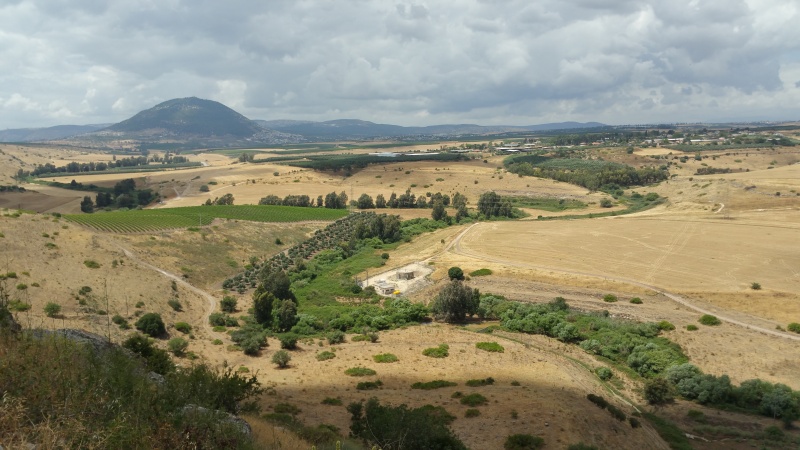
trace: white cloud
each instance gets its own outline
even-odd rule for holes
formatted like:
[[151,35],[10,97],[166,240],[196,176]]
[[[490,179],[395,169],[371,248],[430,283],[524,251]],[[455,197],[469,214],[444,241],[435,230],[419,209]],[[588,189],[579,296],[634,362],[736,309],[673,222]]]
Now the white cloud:
[[252,118],[332,119],[355,118],[404,124],[427,124],[453,122],[526,124],[565,120],[594,120],[615,123],[733,119],[738,118],[797,119],[800,52],[800,5],[782,0],[678,0],[669,2],[580,0],[504,1],[477,0],[368,2],[352,0],[329,2],[280,0],[268,2],[197,0],[126,2],[120,0],[79,2],[19,0],[0,4],[0,128],[53,125],[66,118],[82,124],[119,121],[169,98],[193,96],[218,100]]

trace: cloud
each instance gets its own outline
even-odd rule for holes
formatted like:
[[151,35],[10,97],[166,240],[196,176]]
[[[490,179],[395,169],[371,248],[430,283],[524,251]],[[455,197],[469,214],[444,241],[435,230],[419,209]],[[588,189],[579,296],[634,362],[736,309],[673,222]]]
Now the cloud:
[[115,122],[170,98],[193,96],[218,100],[252,118],[321,120],[352,118],[412,125],[452,122],[526,124],[565,120],[594,120],[613,123],[708,120],[736,118],[797,119],[800,101],[800,26],[800,5],[778,0],[678,0],[669,2],[580,0],[502,1],[481,0],[368,2],[353,0],[326,2],[277,0],[269,2],[186,0],[134,2],[92,0],[84,2],[18,0],[0,5],[0,59],[5,64],[0,76],[0,128],[53,125],[68,118],[76,123]]

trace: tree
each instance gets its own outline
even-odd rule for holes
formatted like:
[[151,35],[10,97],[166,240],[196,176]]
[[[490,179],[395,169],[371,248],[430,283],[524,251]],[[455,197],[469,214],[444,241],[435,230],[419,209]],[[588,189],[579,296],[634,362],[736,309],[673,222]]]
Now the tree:
[[253,303],[254,301],[253,312],[254,318],[259,324],[266,325],[271,325],[272,321],[272,317],[273,305],[276,301],[275,297],[271,292],[258,288],[253,294]]
[[280,368],[286,368],[291,360],[291,355],[285,350],[278,350],[273,354],[272,358],[272,362]]
[[284,332],[290,330],[297,322],[297,306],[295,302],[287,299],[276,302],[272,314],[272,321],[273,319],[272,328],[278,332]]
[[220,303],[221,310],[225,312],[230,313],[235,312],[237,305],[237,299],[232,296],[224,296]]
[[165,325],[159,313],[147,313],[140,317],[135,324],[135,328],[152,337],[157,337],[164,334],[166,332]]
[[512,217],[512,209],[510,201],[504,199],[493,191],[482,193],[477,204],[478,211],[488,218],[496,216],[505,217]]
[[80,208],[82,212],[87,213],[92,213],[94,208],[93,202],[89,196],[84,196],[83,199],[80,204]]
[[467,315],[472,315],[477,313],[480,295],[477,289],[473,290],[459,280],[453,280],[443,287],[435,298],[431,307],[431,310],[435,318],[449,323],[458,322],[463,322]]
[[434,201],[431,215],[432,219],[437,221],[446,219],[447,215],[443,202],[439,200]]
[[448,276],[450,280],[464,280],[464,275],[463,271],[460,267],[454,266],[448,269]]
[[56,303],[50,302],[45,305],[43,309],[45,313],[48,317],[55,317],[59,315],[61,311],[61,306]]
[[140,333],[136,333],[122,343],[122,347],[127,349],[141,356],[146,362],[148,369],[160,375],[165,375],[173,371],[174,366],[167,352],[154,346],[150,339]]
[[378,208],[383,209],[381,208],[386,208],[386,202],[385,198],[383,194],[379,194],[376,196],[375,203],[375,207]]
[[661,377],[658,377],[647,380],[645,383],[644,390],[644,396],[649,404],[658,405],[669,403],[673,401],[673,389],[671,383],[665,378]]
[[361,195],[357,201],[357,207],[360,209],[371,209],[375,208],[375,205],[373,201],[372,197],[365,193]]

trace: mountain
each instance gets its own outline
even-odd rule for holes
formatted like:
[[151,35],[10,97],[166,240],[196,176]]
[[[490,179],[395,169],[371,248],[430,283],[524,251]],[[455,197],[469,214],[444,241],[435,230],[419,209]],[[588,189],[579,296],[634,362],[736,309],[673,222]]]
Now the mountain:
[[167,136],[205,138],[217,138],[228,137],[236,139],[246,139],[265,131],[259,125],[230,108],[218,102],[191,97],[171,100],[159,104],[149,109],[142,111],[130,118],[107,128],[103,131],[117,132],[142,137],[149,137],[158,135]]
[[96,125],[62,125],[44,128],[8,129],[4,130],[0,130],[0,142],[35,142],[62,139],[87,133],[93,132],[108,126],[108,124],[98,124]]

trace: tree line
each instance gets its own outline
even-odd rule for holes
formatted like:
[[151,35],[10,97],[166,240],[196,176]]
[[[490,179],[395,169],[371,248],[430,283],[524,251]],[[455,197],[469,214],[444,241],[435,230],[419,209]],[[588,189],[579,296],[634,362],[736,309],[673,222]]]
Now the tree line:
[[21,168],[17,173],[17,178],[36,177],[53,174],[66,173],[100,172],[117,168],[123,168],[145,166],[152,162],[164,164],[180,164],[189,162],[187,158],[183,156],[173,156],[168,154],[164,157],[154,156],[149,158],[145,156],[116,159],[108,162],[70,162],[63,166],[56,166],[50,163],[37,165],[32,171],[25,171]]
[[106,208],[110,209],[123,208],[131,209],[140,206],[147,206],[158,198],[158,194],[149,189],[137,189],[135,180],[130,178],[119,181],[115,184],[113,188],[103,188],[92,185],[86,186],[73,180],[67,185],[69,189],[82,190],[98,190],[94,200],[89,196],[84,196],[80,205],[82,213],[92,213],[95,208]]

